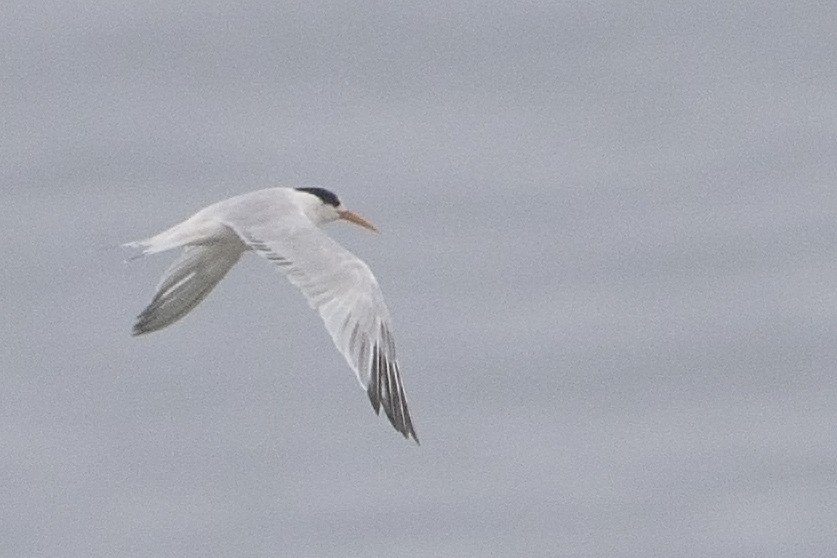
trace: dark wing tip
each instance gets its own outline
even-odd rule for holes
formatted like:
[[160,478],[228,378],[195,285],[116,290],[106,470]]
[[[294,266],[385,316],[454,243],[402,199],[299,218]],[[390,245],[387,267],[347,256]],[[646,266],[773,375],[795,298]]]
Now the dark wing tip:
[[152,330],[148,327],[148,316],[144,313],[139,315],[136,322],[132,328],[132,336],[138,336],[147,333]]
[[164,327],[155,322],[155,315],[161,304],[159,300],[155,300],[137,316],[136,321],[132,328],[132,336],[137,336],[149,333]]
[[132,328],[132,335],[133,337],[144,335],[161,329],[161,326],[151,323],[151,321],[140,316],[135,323]]
[[407,439],[412,438],[419,446],[420,443],[412,423],[405,394],[402,386],[397,364],[393,361],[389,361],[380,348],[376,347],[373,350],[372,369],[367,392],[374,411],[378,415],[382,407],[392,426]]
[[157,331],[166,327],[174,321],[168,316],[161,314],[161,310],[167,301],[158,296],[137,316],[136,321],[132,328],[132,336],[138,336]]

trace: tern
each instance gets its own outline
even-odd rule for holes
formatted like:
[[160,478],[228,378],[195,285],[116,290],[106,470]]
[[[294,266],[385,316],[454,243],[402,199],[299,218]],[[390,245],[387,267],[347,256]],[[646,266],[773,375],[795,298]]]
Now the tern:
[[311,187],[291,188],[275,187],[235,196],[202,209],[189,218],[154,236],[124,245],[143,250],[137,257],[182,248],[182,254],[164,273],[149,304],[138,317],[133,329],[134,336],[159,330],[181,319],[203,300],[246,251],[252,251],[273,263],[304,296],[311,307],[319,313],[330,336],[367,393],[376,415],[382,408],[395,429],[408,439],[418,440],[412,423],[396,356],[388,309],[377,281],[367,264],[322,232],[319,226],[341,219],[373,231],[378,230],[365,219],[344,208],[337,196],[327,189]]

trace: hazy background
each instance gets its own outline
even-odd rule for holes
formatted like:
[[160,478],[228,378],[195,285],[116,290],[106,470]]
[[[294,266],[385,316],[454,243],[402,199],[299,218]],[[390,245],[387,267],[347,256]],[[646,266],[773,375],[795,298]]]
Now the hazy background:
[[[837,554],[837,30],[837,8],[833,2],[275,2],[57,2],[0,4],[0,257],[0,556],[824,556]],[[124,264],[127,253],[107,246],[149,235],[224,197],[284,182],[325,185],[383,230],[379,236],[336,223],[327,231],[371,265],[389,301],[420,448],[405,441],[378,416],[302,297],[264,261],[249,255],[193,314],[164,332],[132,339],[129,329],[174,253]]]

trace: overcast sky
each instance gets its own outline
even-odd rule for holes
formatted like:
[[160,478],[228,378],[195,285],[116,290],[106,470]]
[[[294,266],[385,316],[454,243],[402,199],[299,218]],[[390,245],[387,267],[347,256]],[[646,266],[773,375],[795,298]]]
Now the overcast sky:
[[[302,2],[21,2],[0,4],[0,256],[0,372],[0,556],[827,556],[837,551],[837,9],[831,2]],[[373,268],[390,305],[406,388],[421,446],[407,443],[372,408],[305,299],[265,262],[248,254],[195,312],[165,331],[131,338],[130,327],[174,253],[133,261],[115,245],[160,231],[212,202],[246,191],[282,184],[324,185],[383,231],[377,236],[338,222],[326,230]]]

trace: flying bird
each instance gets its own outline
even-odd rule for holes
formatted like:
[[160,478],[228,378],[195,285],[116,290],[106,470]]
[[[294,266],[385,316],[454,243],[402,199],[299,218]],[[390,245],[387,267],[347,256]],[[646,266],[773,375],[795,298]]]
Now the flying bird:
[[365,263],[321,231],[320,225],[341,219],[376,232],[375,227],[362,217],[344,208],[336,194],[322,188],[290,188],[279,187],[260,190],[229,198],[202,209],[186,220],[150,238],[124,244],[128,247],[143,249],[139,257],[182,247],[181,256],[165,271],[150,303],[138,317],[133,329],[134,336],[159,330],[181,319],[203,300],[246,251],[251,251],[273,263],[304,296],[321,317],[328,332],[367,393],[376,415],[382,408],[395,429],[405,437],[418,441],[409,412],[392,336],[389,313],[377,280]]

